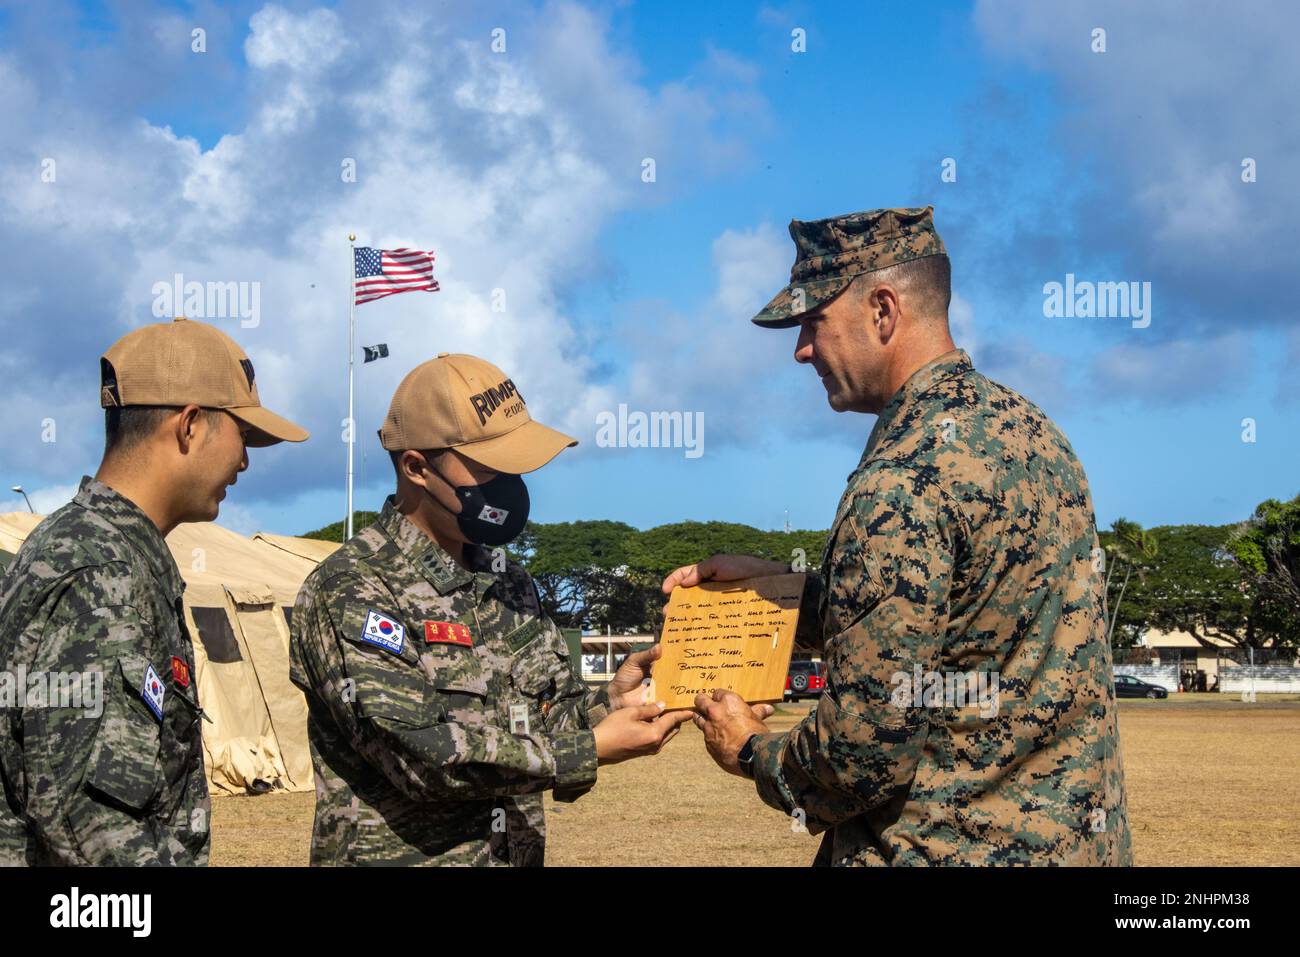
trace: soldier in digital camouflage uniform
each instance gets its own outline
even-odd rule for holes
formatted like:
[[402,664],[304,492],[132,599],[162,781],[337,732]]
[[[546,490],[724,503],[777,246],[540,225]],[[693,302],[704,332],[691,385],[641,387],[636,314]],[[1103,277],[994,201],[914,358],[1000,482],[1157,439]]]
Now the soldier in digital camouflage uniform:
[[[697,722],[721,767],[754,778],[760,799],[824,833],[817,864],[1130,864],[1131,853],[1105,617],[1102,558],[1084,471],[1063,434],[1033,403],[975,371],[966,352],[954,348],[947,326],[950,277],[947,257],[928,208],[879,210],[789,226],[798,251],[790,282],[752,321],[767,328],[801,327],[796,360],[815,365],[836,411],[876,412],[879,416],[839,504],[818,575],[809,575],[800,623],[801,637],[826,660],[827,689],[808,716],[787,734],[769,734],[729,692],[699,697]],[[786,570],[745,556],[717,556],[669,575],[664,589],[712,578],[722,580]],[[937,677],[982,672],[986,698],[942,696]]]
[[28,536],[0,588],[0,681],[6,682],[0,740],[4,801],[0,803],[0,865],[130,865],[207,864],[209,843],[209,800],[201,749],[201,717],[193,671],[193,649],[182,611],[183,581],[163,538],[177,523],[215,519],[224,490],[247,465],[246,447],[305,440],[306,432],[260,406],[252,364],[230,337],[203,323],[181,320],[137,329],[114,344],[101,359],[101,403],[106,409],[107,450],[95,478],[85,477],[74,500],[48,517]]
[[530,576],[501,548],[524,528],[530,503],[521,475],[539,468],[575,441],[532,420],[518,388],[497,367],[472,356],[443,354],[413,370],[398,386],[380,437],[398,472],[398,487],[375,524],[353,537],[307,577],[292,614],[291,679],[306,692],[318,797],[310,858],[313,864],[540,865],[545,858],[541,792],[552,788],[557,800],[571,801],[593,787],[600,763],[656,752],[690,713],[660,714],[662,707],[640,700],[656,651],[632,655],[609,686],[590,692],[573,669],[562,636],[543,611]]

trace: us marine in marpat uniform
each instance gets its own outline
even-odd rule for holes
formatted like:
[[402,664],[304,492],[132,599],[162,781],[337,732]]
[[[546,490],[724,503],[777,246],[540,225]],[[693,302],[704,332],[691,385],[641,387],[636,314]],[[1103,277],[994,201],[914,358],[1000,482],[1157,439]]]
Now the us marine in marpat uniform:
[[[1030,401],[979,374],[949,335],[950,266],[928,208],[879,210],[789,226],[798,251],[790,282],[752,321],[764,327],[800,327],[795,359],[816,368],[834,410],[875,413],[878,418],[836,511],[819,574],[807,578],[800,635],[826,662],[827,689],[808,716],[787,734],[770,734],[733,693],[702,694],[695,703],[710,752],[724,769],[753,778],[759,798],[824,833],[818,864],[1130,864],[1131,852],[1105,614],[1103,565],[1085,473],[1062,432]],[[784,572],[786,567],[744,556],[720,555],[670,574],[663,587]]]

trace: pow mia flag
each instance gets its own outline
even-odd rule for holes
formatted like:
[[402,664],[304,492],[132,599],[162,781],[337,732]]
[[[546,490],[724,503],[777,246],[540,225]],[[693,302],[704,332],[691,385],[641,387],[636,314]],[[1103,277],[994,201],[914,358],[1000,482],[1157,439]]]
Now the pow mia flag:
[[374,346],[363,346],[364,358],[363,362],[366,363],[389,356],[388,345],[381,343]]

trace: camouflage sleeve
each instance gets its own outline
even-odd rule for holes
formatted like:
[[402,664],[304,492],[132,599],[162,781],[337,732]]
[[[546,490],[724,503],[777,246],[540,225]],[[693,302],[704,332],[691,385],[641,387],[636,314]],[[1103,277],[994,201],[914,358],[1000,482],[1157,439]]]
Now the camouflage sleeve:
[[[549,619],[545,619],[547,637],[557,649],[563,649],[563,654],[554,656],[553,676],[555,692],[545,717],[545,726],[548,734],[583,729],[593,729],[611,710],[609,692],[603,687],[592,692],[581,678],[568,654],[561,633]],[[557,786],[552,795],[557,801],[572,802],[590,790],[594,780],[570,786]]]
[[895,695],[904,675],[910,688],[914,667],[926,672],[938,668],[947,622],[950,578],[963,519],[934,483],[904,468],[874,470],[865,477],[834,531],[824,574],[827,588],[826,633],[827,689],[810,715],[787,734],[763,735],[756,743],[754,765],[757,791],[765,802],[788,813],[802,813],[810,832],[817,833],[883,803],[912,780],[929,727],[921,709]]
[[359,640],[365,622],[365,605],[331,604],[308,585],[300,595],[293,617],[293,652],[296,669],[356,751],[411,800],[472,799],[533,793],[552,788],[592,786],[596,775],[595,741],[591,730],[581,729],[518,735],[499,725],[486,704],[488,687],[474,654],[466,648],[440,647],[434,651],[451,656],[435,665],[432,684],[421,664]]
[[521,584],[529,593],[534,611],[542,625],[545,638],[556,651],[560,660],[555,662],[552,673],[555,683],[555,695],[546,720],[547,730],[556,731],[578,728],[593,728],[614,709],[607,688],[589,690],[580,673],[580,664],[570,657],[562,633],[546,613],[536,583],[521,566],[512,566],[512,570],[521,578]]
[[119,605],[85,610],[85,592],[69,589],[78,608],[51,617],[32,668],[59,678],[46,688],[60,687],[59,701],[28,702],[23,712],[25,757],[30,775],[35,775],[26,810],[31,830],[56,861],[65,864],[118,865],[163,865],[204,863],[179,841],[165,820],[171,809],[161,807],[167,791],[162,750],[163,725],[148,709],[139,685],[150,665],[146,651],[153,646],[152,628],[131,605]]
[[553,732],[579,728],[594,728],[612,709],[607,688],[590,690],[579,674],[572,659],[568,656],[562,635],[550,619],[545,619],[545,627],[551,640],[560,648],[564,649],[564,655],[556,657],[553,673],[555,692],[546,720],[547,731]]

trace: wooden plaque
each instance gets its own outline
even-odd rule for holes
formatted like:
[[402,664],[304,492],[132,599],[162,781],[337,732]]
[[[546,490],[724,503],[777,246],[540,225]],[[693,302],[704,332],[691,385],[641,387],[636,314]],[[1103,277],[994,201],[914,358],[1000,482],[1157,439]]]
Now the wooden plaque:
[[805,579],[802,573],[745,579],[731,582],[708,582],[699,586],[674,588],[665,611],[665,623],[661,636],[662,656],[654,665],[652,699],[663,701],[668,710],[692,707],[696,694],[719,688],[732,690],[751,703],[782,701]]

